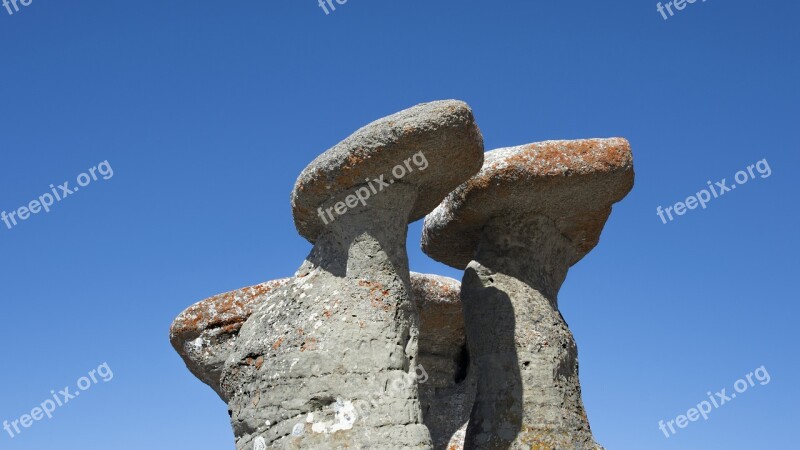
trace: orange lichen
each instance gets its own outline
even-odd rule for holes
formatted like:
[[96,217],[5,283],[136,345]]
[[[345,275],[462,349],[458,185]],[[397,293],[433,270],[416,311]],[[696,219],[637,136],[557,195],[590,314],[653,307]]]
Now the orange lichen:
[[303,352],[307,350],[312,350],[312,351],[317,349],[317,339],[312,337],[313,338],[308,338],[301,346],[301,352]]
[[210,297],[193,305],[183,312],[175,321],[172,326],[171,333],[175,336],[179,336],[183,339],[191,339],[197,337],[205,330],[221,328],[223,332],[229,334],[237,332],[252,313],[254,307],[258,300],[263,298],[273,290],[287,283],[289,279],[281,279],[263,283]]
[[377,309],[381,309],[389,313],[396,305],[390,301],[390,290],[386,289],[385,286],[380,283],[366,280],[361,280],[357,283],[363,287],[367,288],[369,291],[368,297],[372,306]]

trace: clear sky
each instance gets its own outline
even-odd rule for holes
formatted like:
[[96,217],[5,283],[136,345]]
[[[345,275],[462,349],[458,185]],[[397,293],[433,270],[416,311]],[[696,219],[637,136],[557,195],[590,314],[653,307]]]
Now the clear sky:
[[[350,1],[327,14],[313,1],[34,1],[11,15],[0,8],[0,211],[14,211],[82,173],[107,161],[103,176],[10,229],[0,222],[0,343],[0,420],[13,421],[95,370],[91,387],[15,437],[0,429],[0,449],[173,449],[216,450],[234,447],[225,405],[189,373],[168,342],[168,325],[186,306],[211,295],[294,273],[311,247],[293,228],[289,198],[296,176],[312,159],[367,122],[427,100],[458,98],[471,104],[489,149],[551,139],[624,136],[632,143],[637,177],[633,192],[615,207],[598,247],[571,270],[558,300],[578,343],[583,396],[595,437],[610,450],[796,449],[798,410],[797,197],[793,168],[798,166],[799,3],[793,1],[698,0],[664,21],[654,1]],[[772,175],[755,179],[665,224],[656,213],[719,181],[766,158]],[[759,383],[667,439],[659,427],[726,387],[729,396],[735,382],[763,365],[770,383]],[[461,278],[461,273],[434,262],[419,251],[420,222],[410,225],[408,245],[412,270]]]

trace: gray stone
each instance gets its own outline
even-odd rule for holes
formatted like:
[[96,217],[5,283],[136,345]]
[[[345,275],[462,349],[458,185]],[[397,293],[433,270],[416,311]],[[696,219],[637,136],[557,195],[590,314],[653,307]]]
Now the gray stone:
[[[461,102],[445,101],[418,106],[370,124],[318,158],[302,173],[291,196],[297,231],[316,245],[289,284],[275,290],[269,302],[259,305],[244,325],[222,372],[221,386],[228,403],[238,450],[250,450],[257,440],[270,448],[397,448],[426,449],[432,446],[430,434],[423,422],[417,380],[419,318],[411,296],[406,246],[407,224],[431,210],[447,192],[478,171],[483,159],[482,139],[469,108]],[[356,191],[399,165],[409,167],[409,158],[421,153],[426,161],[425,169],[419,167],[369,197],[368,201],[349,204],[346,210],[327,221],[317,212],[344,202]]]
[[491,218],[511,212],[526,214],[543,214],[553,219],[559,228],[577,247],[572,265],[597,245],[601,231],[610,212],[612,204],[622,199],[633,186],[633,169],[629,143],[621,138],[549,141],[495,150],[486,153],[484,164],[479,173],[450,193],[440,206],[426,217],[422,240],[423,250],[435,259],[456,268],[464,269],[472,259],[481,237],[482,225]]
[[396,181],[417,187],[421,195],[414,196],[408,223],[419,220],[436,207],[450,191],[479,170],[483,161],[483,139],[470,108],[466,103],[456,100],[445,100],[421,104],[375,121],[363,127],[344,140],[315,159],[299,176],[291,197],[293,215],[298,233],[313,243],[325,227],[318,208],[326,209],[334,204],[333,198],[355,193],[356,189],[368,185],[367,181],[385,175],[388,182],[393,171],[421,151],[432,169],[419,170],[410,164],[414,170]]
[[422,248],[431,257],[452,266],[465,269],[461,296],[464,310],[469,353],[478,381],[477,392],[465,439],[465,449],[545,448],[586,450],[600,448],[594,441],[582,402],[578,373],[577,349],[572,335],[558,309],[557,294],[570,268],[596,245],[613,203],[622,199],[632,187],[634,174],[630,147],[623,138],[570,141],[552,141],[488,152],[481,172],[456,189],[425,219]]
[[[460,450],[475,393],[475,377],[467,372],[468,360],[459,282],[446,277],[411,272],[411,293],[420,315],[419,344],[419,394],[424,424],[430,429],[434,449]],[[192,305],[179,315],[172,325],[170,332],[170,341],[193,374],[217,392],[223,400],[227,401],[219,387],[219,378],[222,366],[232,351],[242,325],[259,305],[269,301],[269,295],[274,289],[290,282],[292,278],[284,278],[217,295]]]
[[460,282],[449,278],[435,275],[420,274],[411,272],[412,293],[419,312],[420,320],[419,355],[420,366],[426,374],[425,382],[420,383],[420,401],[422,406],[424,423],[430,431],[434,450],[461,450],[476,389],[476,376],[469,369],[469,361],[460,296]]

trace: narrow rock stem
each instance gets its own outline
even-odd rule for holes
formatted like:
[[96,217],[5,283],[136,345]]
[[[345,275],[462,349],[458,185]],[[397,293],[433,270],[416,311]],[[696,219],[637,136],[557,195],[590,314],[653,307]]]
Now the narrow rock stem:
[[466,269],[462,284],[462,300],[465,314],[466,332],[471,358],[478,375],[477,396],[468,427],[465,448],[478,449],[535,448],[592,449],[599,448],[593,439],[582,402],[578,373],[577,349],[572,335],[558,309],[557,295],[574,255],[574,244],[561,235],[551,220],[543,216],[529,217],[505,217],[491,220],[484,229],[475,258]]
[[269,448],[339,449],[346,444],[351,448],[430,448],[430,434],[423,424],[416,380],[418,316],[411,298],[407,256],[405,247],[408,217],[416,195],[416,188],[398,183],[373,198],[363,209],[352,208],[328,224],[292,283],[254,313],[243,327],[233,355],[226,363],[222,384],[230,394],[229,407],[239,450],[249,450],[256,439],[262,439]]

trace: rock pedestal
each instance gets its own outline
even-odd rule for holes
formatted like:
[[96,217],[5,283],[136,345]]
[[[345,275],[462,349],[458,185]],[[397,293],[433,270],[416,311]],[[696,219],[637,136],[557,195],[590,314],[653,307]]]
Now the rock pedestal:
[[[427,448],[430,444],[429,432],[423,425],[416,384],[403,381],[417,370],[418,318],[409,294],[408,264],[404,252],[408,208],[386,208],[387,222],[367,221],[356,211],[334,223],[318,240],[314,250],[287,286],[277,291],[271,302],[261,305],[244,325],[223,376],[223,388],[227,392],[238,449],[247,449],[258,438],[263,438],[269,448],[374,448],[384,442],[396,442],[402,447]],[[375,204],[406,196],[411,192],[399,187],[374,200]]]
[[[434,450],[462,450],[468,420],[475,393],[475,371],[468,371],[469,362],[460,297],[460,282],[446,277],[411,272],[411,295],[419,314],[419,363],[416,376],[403,379],[403,384],[417,384],[424,425],[430,430]],[[219,375],[225,362],[230,356],[242,326],[259,306],[275,301],[274,290],[292,283],[292,278],[284,278],[213,296],[189,307],[176,318],[170,330],[171,343],[194,375],[217,392],[227,404],[226,398],[219,385]],[[356,415],[368,416],[376,405],[388,400],[380,395],[373,395],[369,401],[355,404]],[[277,307],[269,310],[277,313]]]
[[633,170],[629,144],[624,139],[594,139],[575,141],[553,141],[487,152],[482,170],[448,196],[426,219],[423,231],[423,250],[434,259],[465,270],[461,292],[470,355],[477,378],[477,394],[470,417],[464,449],[547,448],[588,450],[600,448],[593,439],[582,401],[578,373],[577,348],[572,335],[558,309],[557,294],[570,268],[596,245],[613,203],[623,198],[633,185]]
[[276,290],[269,303],[258,307],[244,325],[222,372],[221,387],[227,399],[238,450],[249,450],[256,445],[272,448],[328,449],[333,448],[394,448],[427,449],[433,446],[428,428],[424,425],[417,384],[419,317],[411,298],[406,246],[407,224],[429,212],[448,192],[477,172],[483,159],[482,139],[468,105],[452,100],[421,105],[369,124],[316,159],[301,173],[291,198],[297,230],[315,245],[290,284]]
[[466,438],[467,448],[503,449],[514,443],[513,448],[539,448],[596,449],[582,402],[578,373],[577,348],[571,332],[558,309],[556,294],[566,276],[573,250],[571,245],[544,216],[532,220],[501,220],[487,225],[474,260],[467,266],[462,284],[462,298],[470,343],[470,353],[479,379],[478,392]]

